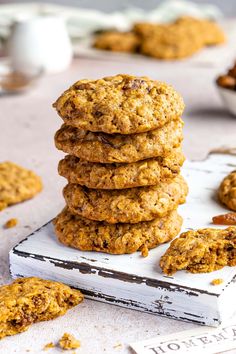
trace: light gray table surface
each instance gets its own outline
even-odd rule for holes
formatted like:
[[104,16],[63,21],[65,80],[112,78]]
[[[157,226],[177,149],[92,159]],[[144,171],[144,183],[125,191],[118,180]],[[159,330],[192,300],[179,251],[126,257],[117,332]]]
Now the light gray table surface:
[[[164,63],[147,59],[139,60],[134,59],[125,61],[97,60],[85,58],[77,58],[66,72],[55,75],[49,75],[42,78],[36,87],[24,95],[0,97],[0,161],[10,160],[32,169],[42,176],[44,185],[43,192],[31,200],[4,210],[0,214],[0,284],[10,281],[8,266],[8,250],[31,232],[55,216],[64,205],[61,190],[66,181],[57,175],[57,162],[64,155],[55,149],[53,139],[54,134],[62,122],[51,107],[53,102],[63,90],[76,80],[89,77],[94,78],[121,73],[128,73],[138,75],[147,75],[155,79],[163,80],[171,84],[183,95],[186,106],[183,118],[185,122],[185,130],[184,150],[188,159],[202,159],[214,148],[225,146],[236,147],[236,119],[228,114],[223,107],[214,83],[215,78],[219,72],[223,72],[229,63],[217,67],[189,65],[185,62],[174,63],[170,62]],[[128,344],[134,341],[152,337],[156,335],[170,333],[195,327],[195,325],[117,307],[93,301],[85,300],[81,305],[73,309],[65,316],[49,322],[35,324],[26,332],[0,341],[0,354],[26,353],[28,349],[32,353],[41,353],[44,345],[49,342],[56,342],[65,331],[75,334],[82,341],[82,346],[77,352],[83,354],[120,353],[124,354],[129,353]],[[2,226],[10,217],[18,217],[19,225],[12,229],[4,230]],[[60,349],[50,349],[50,353],[60,352]]]

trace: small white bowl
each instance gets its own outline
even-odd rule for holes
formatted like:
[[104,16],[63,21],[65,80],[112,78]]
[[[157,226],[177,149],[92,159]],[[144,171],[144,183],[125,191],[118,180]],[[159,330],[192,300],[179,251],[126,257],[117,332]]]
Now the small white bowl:
[[236,116],[236,91],[229,89],[224,88],[218,85],[217,86],[218,90],[223,102],[224,102],[225,107],[229,112],[235,116]]

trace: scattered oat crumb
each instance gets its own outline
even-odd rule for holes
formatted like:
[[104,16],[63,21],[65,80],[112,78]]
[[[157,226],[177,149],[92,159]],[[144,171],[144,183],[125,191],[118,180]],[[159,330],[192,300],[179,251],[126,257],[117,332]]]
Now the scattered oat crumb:
[[217,278],[219,279],[213,279],[211,282],[212,285],[219,285],[223,283],[223,279]]
[[8,205],[4,202],[0,202],[0,211],[4,210],[7,206]]
[[120,343],[118,343],[112,347],[115,349],[121,349],[122,348],[122,344]]
[[68,333],[64,333],[62,337],[59,341],[59,345],[62,349],[66,350],[71,349],[76,349],[80,347],[80,341],[78,340],[72,335]]
[[144,246],[142,246],[141,250],[141,254],[143,257],[147,257],[149,253],[148,248],[145,244]]
[[16,218],[12,218],[10,219],[5,223],[4,228],[8,228],[6,229],[14,227],[18,224],[18,219]]
[[51,342],[49,343],[48,343],[44,346],[43,350],[47,350],[51,348],[54,348],[56,346]]

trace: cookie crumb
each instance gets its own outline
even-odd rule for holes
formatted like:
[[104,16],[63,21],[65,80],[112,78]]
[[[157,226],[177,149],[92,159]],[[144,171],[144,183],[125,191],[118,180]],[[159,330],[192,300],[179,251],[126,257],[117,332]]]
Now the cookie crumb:
[[12,218],[10,219],[5,223],[4,228],[6,228],[6,229],[15,227],[18,223],[18,219],[16,218]]
[[148,247],[145,245],[143,245],[141,249],[141,254],[143,257],[147,257],[149,253]]
[[211,285],[215,285],[213,286],[218,285],[219,285],[223,283],[223,279],[217,278],[219,279],[214,279],[211,281]]
[[78,340],[72,335],[68,333],[64,333],[60,340],[59,341],[59,345],[62,349],[67,350],[72,349],[76,349],[80,347],[80,341]]
[[49,343],[48,343],[44,346],[43,350],[47,350],[55,347],[55,345],[51,342]]
[[0,204],[0,211],[4,210],[7,206],[7,203],[1,201]]
[[115,349],[121,349],[122,348],[122,344],[120,343],[118,343],[112,347]]

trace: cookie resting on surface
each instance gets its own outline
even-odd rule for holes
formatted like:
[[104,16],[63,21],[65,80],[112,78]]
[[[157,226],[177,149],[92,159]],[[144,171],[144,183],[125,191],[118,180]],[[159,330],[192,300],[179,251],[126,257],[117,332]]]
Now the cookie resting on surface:
[[26,169],[11,162],[8,161],[0,163],[0,205],[7,207],[7,206],[21,202],[31,198],[42,190],[42,182],[40,177],[36,175],[33,171]]
[[98,35],[95,40],[94,45],[95,48],[103,50],[107,50],[117,52],[127,52],[132,53],[137,52],[140,42],[138,37],[135,33],[131,32],[108,31],[107,31]]
[[161,258],[160,263],[161,268],[165,274],[170,275],[174,274],[176,271],[185,269],[189,272],[194,273],[201,273],[210,272],[221,269],[225,266],[236,266],[236,227],[230,227],[226,229],[217,229],[209,228],[186,232],[181,234],[179,237],[172,241],[169,247],[165,253]]
[[16,280],[11,284],[2,286],[0,288],[0,339],[6,336],[13,335],[24,331],[28,329],[30,325],[36,322],[50,320],[66,313],[67,310],[83,301],[83,296],[79,290],[75,290],[61,283],[56,282],[33,277],[29,278],[20,278]]
[[236,211],[236,171],[232,171],[231,173],[224,178],[220,185],[218,192],[218,194],[220,201],[230,209]]
[[182,218],[178,214],[176,210],[171,211],[164,218],[158,218],[148,222],[143,222],[136,224],[127,224],[123,223],[117,224],[110,224],[103,222],[94,221],[72,214],[66,206],[59,215],[54,220],[55,232],[60,242],[61,242],[67,246],[73,247],[85,251],[95,251],[116,254],[132,253],[143,249],[143,247],[150,249],[173,239],[180,231],[182,223]]
[[172,22],[166,23],[158,23],[142,22],[134,24],[131,32],[134,33],[139,40],[138,52],[142,54],[164,60],[170,60],[179,59],[191,56],[207,46],[218,45],[224,43],[226,39],[223,31],[217,23],[213,21],[187,16],[183,16]]
[[193,36],[197,36],[204,46],[212,46],[222,44],[226,42],[226,38],[224,33],[220,26],[214,21],[212,20],[203,19],[187,16],[183,16],[179,18],[174,22],[178,25],[189,30],[192,35]]
[[140,46],[140,52],[143,54],[160,59],[170,60],[171,59],[178,59],[190,56],[197,52],[203,47],[203,43],[202,38],[198,36],[196,31],[193,31],[192,27],[190,26],[187,28],[181,24],[176,23],[166,24],[154,24],[140,23],[135,25],[134,29],[136,33],[140,33],[142,40]]

